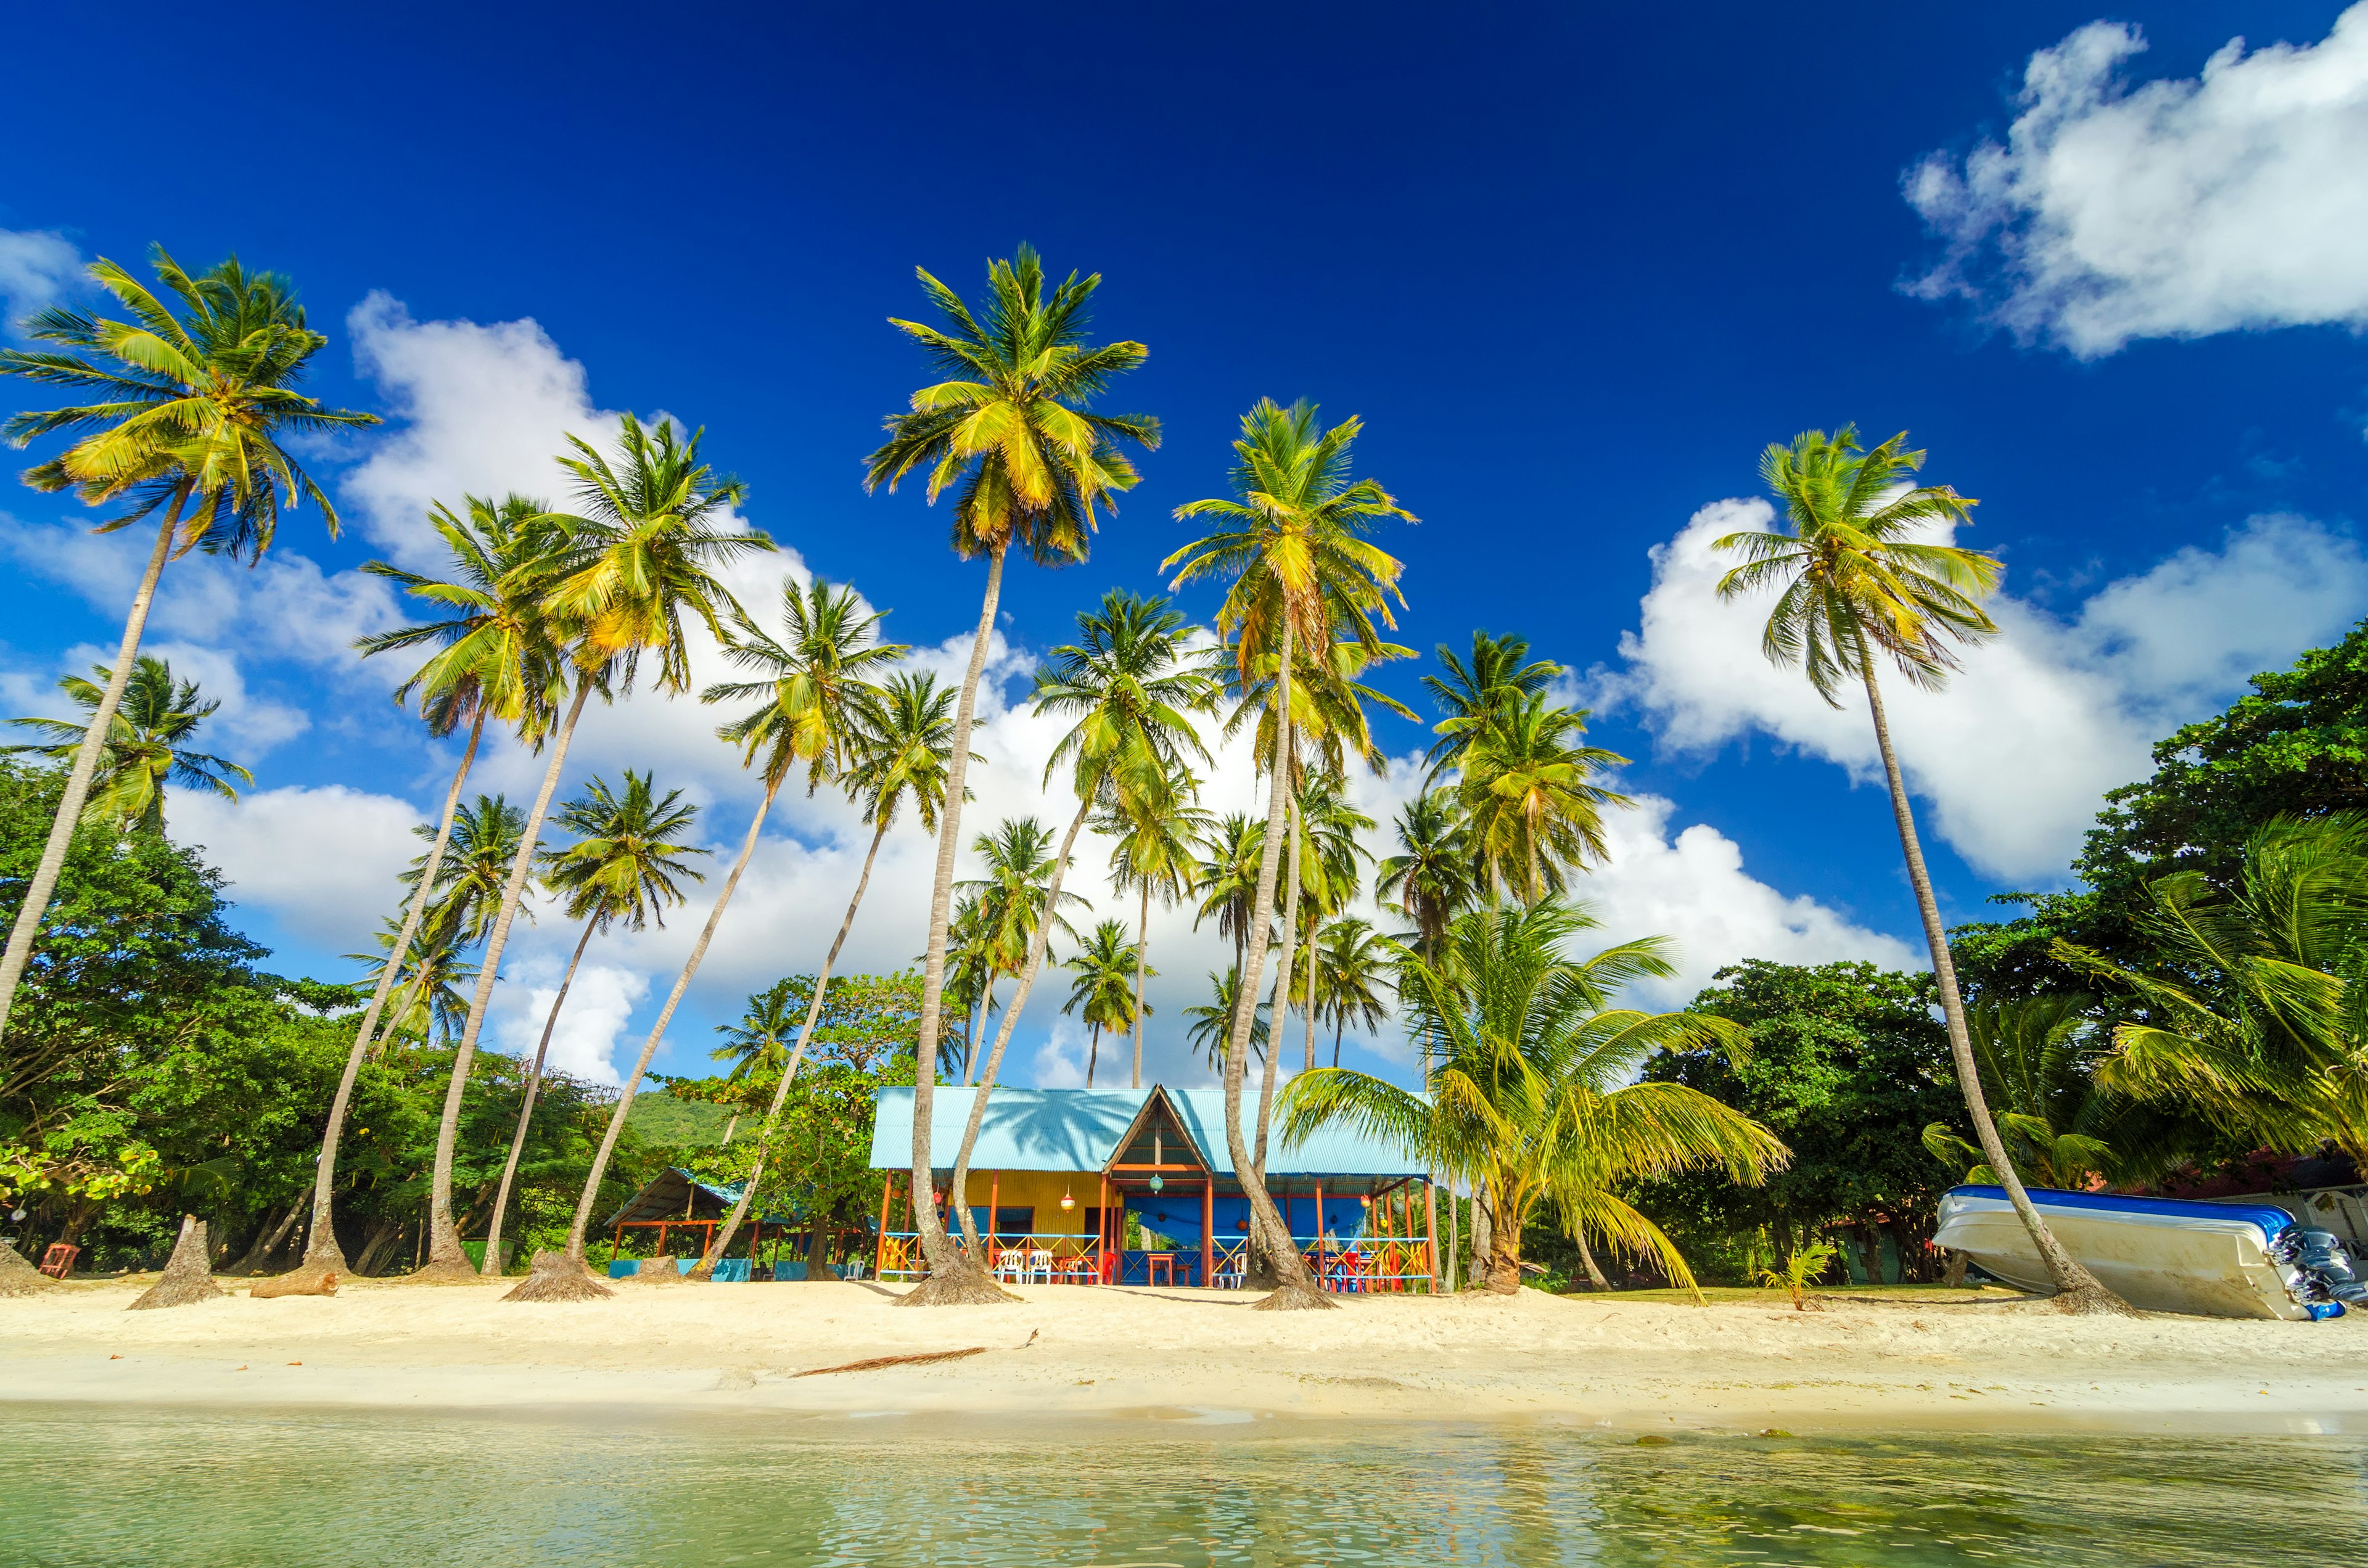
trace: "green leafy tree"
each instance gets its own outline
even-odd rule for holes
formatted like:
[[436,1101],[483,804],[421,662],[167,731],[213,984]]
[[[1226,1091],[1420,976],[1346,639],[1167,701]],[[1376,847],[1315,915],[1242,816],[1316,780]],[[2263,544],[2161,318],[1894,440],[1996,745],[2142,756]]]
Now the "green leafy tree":
[[2072,1312],[2128,1310],[2055,1240],[2010,1165],[1983,1096],[1953,965],[1891,738],[1877,673],[1886,661],[1915,687],[1938,690],[1956,665],[1955,645],[1996,634],[1979,599],[1996,586],[2002,569],[1995,558],[1972,550],[1922,541],[1926,529],[1966,522],[1974,502],[1951,487],[1913,484],[1926,454],[1907,449],[1904,430],[1870,451],[1860,447],[1854,426],[1832,435],[1812,430],[1764,450],[1762,481],[1784,506],[1786,528],[1730,533],[1713,545],[1744,558],[1717,585],[1722,599],[1773,589],[1778,595],[1762,639],[1763,653],[1776,665],[1801,665],[1818,696],[1839,709],[1843,684],[1859,683],[1868,703],[1910,881],[1924,925],[1957,1076],[1974,1131],[2050,1276],[2059,1306]]
[[[188,744],[199,726],[220,708],[219,700],[205,700],[195,680],[174,681],[168,661],[142,654],[110,722],[105,759],[93,778],[84,820],[119,831],[165,832],[165,796],[168,783],[237,801],[233,781],[252,786],[252,775],[241,765],[194,750]],[[15,726],[39,731],[50,738],[47,745],[0,747],[0,755],[36,750],[71,767],[90,729],[88,722],[22,717],[9,722]],[[71,675],[59,682],[60,689],[78,705],[94,713],[103,700],[112,671],[94,665],[98,684]]]
[[285,278],[246,271],[233,258],[193,278],[159,246],[152,256],[161,295],[110,259],[97,259],[87,272],[130,315],[128,322],[51,306],[24,324],[28,337],[49,347],[0,349],[0,373],[92,396],[96,401],[13,414],[0,427],[0,437],[20,447],[54,433],[74,437],[65,451],[25,472],[24,482],[43,494],[73,489],[86,505],[129,507],[97,529],[111,532],[165,510],[113,662],[60,797],[57,815],[0,957],[0,1039],[6,1034],[16,995],[109,737],[166,558],[199,548],[254,562],[273,540],[281,507],[312,498],[334,538],[340,525],[334,506],[280,443],[289,437],[326,434],[379,424],[373,415],[328,409],[294,390],[326,337],[312,330]]
[[1160,426],[1151,416],[1097,414],[1087,404],[1148,356],[1140,342],[1087,343],[1087,306],[1101,277],[1070,275],[1047,296],[1041,258],[1023,244],[1011,260],[989,263],[987,303],[975,314],[955,291],[916,267],[924,291],[945,323],[942,327],[891,318],[945,378],[913,392],[907,412],[888,416],[886,441],[867,457],[866,489],[895,485],[917,469],[927,469],[928,500],[954,494],[951,545],[961,559],[988,558],[981,612],[956,706],[947,789],[933,879],[924,970],[926,1001],[916,1075],[913,1189],[929,1280],[904,1300],[917,1304],[949,1304],[998,1296],[975,1258],[951,1244],[934,1200],[928,1141],[962,813],[976,695],[989,651],[1007,552],[1016,544],[1038,563],[1056,565],[1085,560],[1099,510],[1139,480],[1120,442],[1156,449]]

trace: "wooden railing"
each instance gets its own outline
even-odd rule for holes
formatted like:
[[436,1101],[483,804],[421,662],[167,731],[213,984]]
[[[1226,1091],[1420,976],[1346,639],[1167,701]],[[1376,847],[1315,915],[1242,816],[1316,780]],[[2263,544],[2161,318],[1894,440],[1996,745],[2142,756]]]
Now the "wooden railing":
[[[999,1277],[1019,1283],[1030,1278],[1041,1282],[1071,1283],[1096,1283],[1100,1279],[1102,1251],[1097,1236],[1065,1233],[996,1233],[980,1238],[988,1255],[988,1267]],[[878,1247],[876,1278],[918,1280],[928,1273],[916,1233],[883,1233]],[[950,1233],[950,1238],[958,1248],[965,1244],[958,1230]],[[1019,1254],[1017,1264],[1006,1260],[1005,1254]]]

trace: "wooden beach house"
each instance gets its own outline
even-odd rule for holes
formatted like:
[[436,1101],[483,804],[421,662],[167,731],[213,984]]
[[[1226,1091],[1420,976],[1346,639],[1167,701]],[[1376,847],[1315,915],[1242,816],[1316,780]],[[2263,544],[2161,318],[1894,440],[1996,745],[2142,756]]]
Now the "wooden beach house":
[[[966,1199],[994,1274],[1010,1282],[1238,1286],[1245,1258],[1247,1199],[1226,1151],[1222,1091],[1154,1086],[1144,1090],[997,1089],[989,1098],[972,1161]],[[1340,1290],[1429,1290],[1436,1278],[1436,1203],[1425,1173],[1400,1149],[1343,1130],[1326,1129],[1294,1148],[1270,1139],[1265,1187],[1325,1287]],[[877,1092],[871,1165],[882,1174],[875,1272],[881,1278],[919,1278],[926,1271],[914,1227],[910,1192],[914,1090],[904,1086]],[[939,1086],[930,1123],[934,1188],[950,1232],[961,1235],[945,1197],[976,1090]]]

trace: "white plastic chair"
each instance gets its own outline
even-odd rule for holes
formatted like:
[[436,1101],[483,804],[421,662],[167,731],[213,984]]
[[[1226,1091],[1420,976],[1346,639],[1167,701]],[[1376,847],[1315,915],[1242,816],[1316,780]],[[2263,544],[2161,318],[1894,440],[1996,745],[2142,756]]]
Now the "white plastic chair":
[[1049,1249],[1032,1248],[1029,1251],[1023,1282],[1051,1284],[1053,1278],[1053,1257]]

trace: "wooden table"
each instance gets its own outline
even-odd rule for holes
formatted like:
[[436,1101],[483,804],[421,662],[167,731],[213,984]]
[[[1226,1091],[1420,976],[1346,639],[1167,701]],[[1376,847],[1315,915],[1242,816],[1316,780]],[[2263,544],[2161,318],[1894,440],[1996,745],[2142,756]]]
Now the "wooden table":
[[[1175,1256],[1173,1253],[1161,1252],[1144,1254],[1146,1266],[1146,1284],[1153,1285],[1166,1283],[1172,1288]],[[1161,1278],[1163,1273],[1167,1276],[1164,1281]]]

